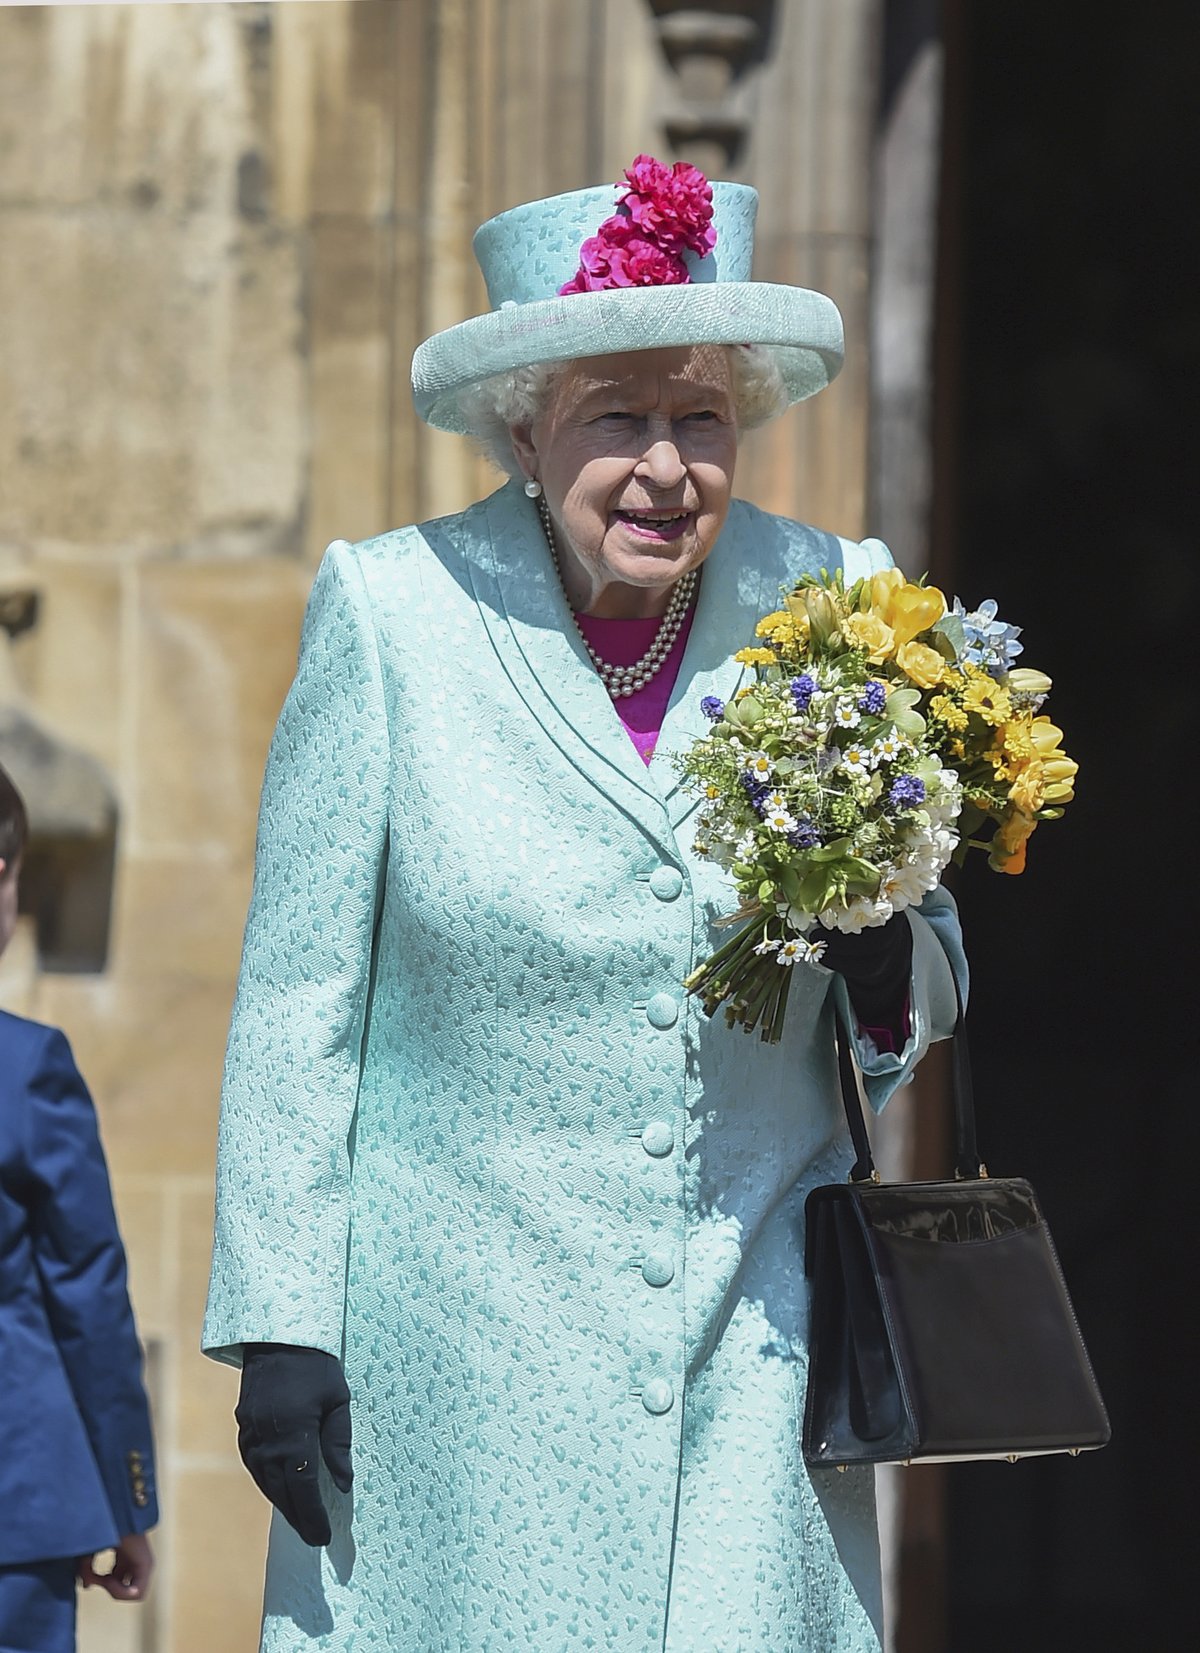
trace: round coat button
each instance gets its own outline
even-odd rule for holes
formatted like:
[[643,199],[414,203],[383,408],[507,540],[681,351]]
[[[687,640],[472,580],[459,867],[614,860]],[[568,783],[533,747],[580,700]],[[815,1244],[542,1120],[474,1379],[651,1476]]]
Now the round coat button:
[[645,1385],[642,1394],[643,1405],[648,1412],[654,1415],[660,1415],[670,1411],[674,1401],[674,1390],[670,1382],[664,1379],[653,1379]]
[[647,1255],[643,1262],[641,1272],[646,1283],[653,1287],[663,1287],[670,1283],[674,1276],[675,1270],[674,1262],[670,1255],[664,1252],[654,1252]]
[[679,1014],[679,1006],[677,1000],[668,992],[660,992],[652,997],[646,1007],[646,1016],[651,1025],[658,1029],[668,1029],[677,1022]]
[[682,891],[684,882],[682,873],[675,866],[661,865],[654,870],[649,879],[649,886],[652,892],[658,899],[667,902],[675,900]]
[[648,1123],[641,1134],[641,1142],[646,1153],[653,1157],[664,1157],[670,1154],[674,1146],[674,1134],[670,1122],[659,1120]]

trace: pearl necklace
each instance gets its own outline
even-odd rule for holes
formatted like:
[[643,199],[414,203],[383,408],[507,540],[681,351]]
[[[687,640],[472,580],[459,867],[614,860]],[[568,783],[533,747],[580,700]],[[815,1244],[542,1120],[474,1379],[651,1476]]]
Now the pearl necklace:
[[[699,570],[691,569],[677,581],[651,646],[637,662],[628,666],[617,666],[604,660],[590,644],[572,610],[572,618],[586,650],[611,699],[628,697],[645,687],[660,671],[679,633],[696,588]],[[560,583],[562,578],[552,520],[543,494],[537,502],[543,528]]]

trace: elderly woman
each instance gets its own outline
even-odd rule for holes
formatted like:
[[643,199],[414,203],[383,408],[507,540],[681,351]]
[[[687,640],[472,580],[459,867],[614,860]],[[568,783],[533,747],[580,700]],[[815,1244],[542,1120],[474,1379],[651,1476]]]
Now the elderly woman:
[[679,1653],[856,1652],[880,1646],[879,1571],[870,1473],[808,1473],[799,1447],[805,1378],[804,1196],[850,1164],[835,1069],[835,1006],[851,1016],[868,1097],[879,1107],[954,1019],[958,940],[951,902],[941,895],[797,972],[782,1044],[772,1047],[706,1017],[681,984],[716,941],[732,889],[693,848],[695,806],[670,760],[705,728],[701,700],[735,693],[744,669],[731,658],[785,583],[822,566],[855,577],[889,562],[879,543],[853,544],[730,498],[741,432],[826,385],[841,363],[841,322],[824,296],[749,280],[755,192],[640,157],[618,189],[590,189],[503,213],[475,237],[494,309],[426,342],[413,362],[417,408],[431,424],[481,439],[514,480],[466,512],[328,551],[311,596],[298,669],[271,751],[222,1109],[217,1234],[205,1349],[245,1367],[238,1411],[242,1455],[273,1504],[263,1647],[454,1653],[582,1648]]

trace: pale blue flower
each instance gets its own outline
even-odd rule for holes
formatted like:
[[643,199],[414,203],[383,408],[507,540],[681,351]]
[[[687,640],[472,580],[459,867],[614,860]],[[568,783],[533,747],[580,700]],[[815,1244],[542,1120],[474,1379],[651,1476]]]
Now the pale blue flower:
[[996,620],[997,601],[987,598],[975,611],[967,611],[956,596],[951,612],[963,622],[964,644],[958,660],[973,663],[998,678],[1010,669],[1016,658],[1023,650],[1023,644],[1016,641],[1022,628]]

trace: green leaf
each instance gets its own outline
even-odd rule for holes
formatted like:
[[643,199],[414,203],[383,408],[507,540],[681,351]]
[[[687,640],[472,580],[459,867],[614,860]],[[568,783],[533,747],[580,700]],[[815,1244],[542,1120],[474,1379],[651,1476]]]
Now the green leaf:
[[803,880],[800,887],[800,898],[795,904],[810,912],[817,913],[829,904],[832,892],[836,887],[836,881],[831,880],[826,869],[822,867],[814,867]]
[[853,893],[868,895],[874,895],[878,890],[881,880],[881,874],[872,864],[858,857],[850,857],[844,864],[846,872],[846,888]]
[[935,646],[944,654],[943,641],[951,646],[952,652],[946,658],[957,659],[962,653],[965,646],[965,634],[962,617],[952,614],[945,614],[937,621],[932,629]]
[[844,836],[826,845],[809,851],[809,860],[815,864],[823,864],[837,861],[848,854],[851,847],[852,841],[850,837]]
[[777,879],[778,884],[787,903],[795,905],[800,903],[800,895],[802,878],[800,870],[794,866],[788,866],[780,870]]

